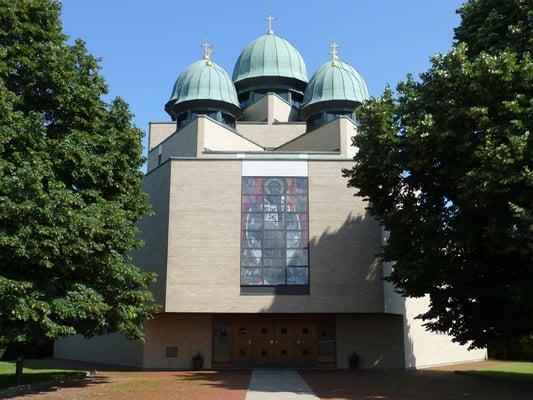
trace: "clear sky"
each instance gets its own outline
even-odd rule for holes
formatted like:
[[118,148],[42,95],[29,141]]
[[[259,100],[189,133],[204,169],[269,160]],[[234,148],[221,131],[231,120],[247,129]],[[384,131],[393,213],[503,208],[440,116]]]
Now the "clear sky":
[[178,74],[188,65],[203,56],[201,43],[208,39],[214,46],[213,60],[224,68],[231,77],[234,64],[240,53],[247,44],[267,31],[267,23],[264,18],[270,10],[277,19],[273,24],[274,32],[291,42],[301,53],[306,63],[309,77],[323,63],[329,59],[330,43],[334,40],[340,44],[339,52],[341,60],[351,63],[365,77],[371,96],[379,96],[387,83],[394,85],[410,72],[416,76],[428,68],[430,56],[438,52],[448,51],[452,45],[453,29],[460,22],[455,10],[464,1],[454,0],[346,0],[341,1],[265,0],[216,1],[212,0],[131,0],[125,1],[93,0],[89,1],[63,0],[62,19],[65,33],[73,39],[80,38],[86,41],[90,52],[101,59],[102,73],[109,87],[111,97],[120,96],[126,99],[135,115],[135,124],[146,132],[150,121],[170,121],[163,109]]

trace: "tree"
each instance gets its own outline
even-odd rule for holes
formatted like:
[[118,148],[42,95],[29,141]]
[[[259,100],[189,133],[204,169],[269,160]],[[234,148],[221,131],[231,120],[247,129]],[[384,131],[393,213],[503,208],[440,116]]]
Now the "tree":
[[358,194],[369,200],[369,212],[391,233],[382,255],[384,261],[395,263],[390,280],[401,295],[413,297],[430,296],[430,309],[420,316],[429,330],[449,332],[456,342],[482,348],[494,340],[533,333],[533,187],[532,96],[533,64],[531,58],[533,36],[531,3],[520,0],[472,0],[459,9],[462,20],[455,32],[455,42],[450,52],[432,57],[430,69],[416,81],[410,76],[397,85],[396,94],[388,87],[381,97],[369,101],[359,109],[360,133],[352,140],[359,149],[353,169],[343,171],[351,187],[358,188]]
[[129,252],[142,244],[136,237],[136,220],[150,212],[147,196],[141,191],[142,131],[133,126],[127,104],[120,97],[108,104],[101,99],[108,89],[99,73],[98,60],[89,54],[80,39],[69,45],[60,25],[60,2],[45,0],[0,0],[0,340],[17,345],[39,344],[65,335],[78,334],[90,336],[119,331],[132,339],[143,339],[142,322],[156,310],[147,287],[156,278],[151,274],[143,273],[130,262]]

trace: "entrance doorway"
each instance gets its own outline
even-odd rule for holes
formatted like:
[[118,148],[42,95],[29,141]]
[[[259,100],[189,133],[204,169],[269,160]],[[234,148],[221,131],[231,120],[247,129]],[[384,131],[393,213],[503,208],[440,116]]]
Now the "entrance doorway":
[[213,325],[213,364],[220,367],[273,366],[283,367],[288,366],[312,367],[319,366],[335,366],[335,343],[334,318],[330,317],[292,316],[218,316],[214,318]]

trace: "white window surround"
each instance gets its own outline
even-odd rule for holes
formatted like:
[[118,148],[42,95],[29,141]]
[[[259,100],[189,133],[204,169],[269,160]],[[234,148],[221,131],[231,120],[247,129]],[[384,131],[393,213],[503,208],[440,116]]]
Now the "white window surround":
[[251,160],[242,161],[242,176],[252,176],[257,177],[264,176],[301,177],[308,177],[308,161],[273,161]]

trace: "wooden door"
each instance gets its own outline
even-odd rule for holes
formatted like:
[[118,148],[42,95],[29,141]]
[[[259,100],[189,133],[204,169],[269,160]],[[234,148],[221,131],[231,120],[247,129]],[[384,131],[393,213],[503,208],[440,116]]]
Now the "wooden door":
[[317,341],[318,356],[317,359],[318,363],[324,366],[336,366],[336,341],[335,324],[335,320],[331,319],[323,319],[318,322],[318,327],[317,332],[318,336]]
[[257,365],[274,365],[274,324],[271,319],[263,318],[256,321],[254,325],[254,338],[253,343],[255,363]]
[[232,336],[233,350],[233,363],[237,365],[246,365],[254,363],[253,344],[254,325],[251,321],[242,319],[244,320],[238,320],[233,322]]
[[317,326],[315,322],[311,320],[297,320],[295,323],[295,363],[299,365],[315,365],[317,360]]
[[275,332],[274,339],[274,349],[275,365],[285,366],[295,364],[295,326],[293,321],[285,318],[276,320],[274,331]]

